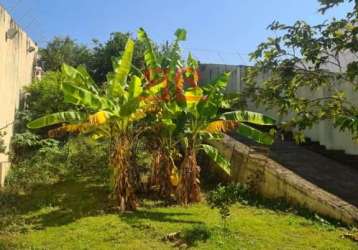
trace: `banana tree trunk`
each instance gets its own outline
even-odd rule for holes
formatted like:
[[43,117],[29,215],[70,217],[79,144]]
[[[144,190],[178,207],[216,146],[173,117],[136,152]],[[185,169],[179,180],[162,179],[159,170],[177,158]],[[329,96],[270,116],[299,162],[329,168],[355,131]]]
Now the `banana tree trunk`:
[[131,169],[129,169],[135,165],[131,165],[131,144],[130,139],[126,135],[122,135],[117,138],[114,146],[114,150],[111,161],[113,169],[114,187],[114,195],[120,208],[121,212],[127,211],[131,211],[136,210],[137,206],[137,198],[135,194],[134,188],[133,177],[131,173]]
[[200,175],[200,168],[197,164],[196,153],[194,149],[189,148],[185,153],[185,155],[180,167],[180,177],[179,184],[177,189],[177,193],[178,199],[181,204],[186,205],[190,203],[199,202],[201,199],[200,183],[199,179]]
[[166,199],[170,199],[172,192],[173,194],[174,187],[171,182],[170,178],[173,167],[171,162],[168,156],[159,148],[157,148],[153,153],[152,168],[149,185],[151,189],[152,189],[156,190],[161,197]]

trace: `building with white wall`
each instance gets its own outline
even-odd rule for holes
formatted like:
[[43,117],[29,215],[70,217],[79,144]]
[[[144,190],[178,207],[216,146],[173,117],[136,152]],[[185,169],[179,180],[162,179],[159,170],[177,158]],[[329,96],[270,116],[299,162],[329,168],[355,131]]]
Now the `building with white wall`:
[[[0,5],[0,128],[4,128],[6,135],[4,139],[7,147],[8,147],[13,130],[13,124],[15,116],[15,112],[19,105],[19,103],[23,86],[30,83],[32,79],[34,63],[36,59],[37,47],[35,43],[31,39],[15,22],[6,10]],[[6,173],[9,168],[8,155],[0,153],[0,186],[3,184]]]

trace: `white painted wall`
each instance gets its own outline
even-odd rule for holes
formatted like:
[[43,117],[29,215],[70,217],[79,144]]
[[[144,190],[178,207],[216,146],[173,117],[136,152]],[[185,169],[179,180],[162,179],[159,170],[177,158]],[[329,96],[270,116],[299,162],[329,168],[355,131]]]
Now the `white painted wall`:
[[[322,121],[311,129],[305,130],[305,136],[315,141],[317,141],[328,149],[337,150],[343,150],[348,154],[358,155],[358,144],[353,141],[350,132],[341,132],[337,129],[333,127],[330,121]],[[232,71],[232,76],[227,88],[227,92],[240,92],[244,87],[244,83],[242,79],[244,70],[244,66],[214,64],[213,64],[201,64],[201,82],[204,83],[213,80],[221,73],[228,71]],[[351,102],[358,105],[358,93],[352,90],[352,86],[347,84],[342,86],[342,88]],[[272,110],[267,111],[262,107],[257,107],[253,104],[249,104],[249,109],[253,111],[257,111],[271,116],[277,119],[279,118],[276,111]],[[309,90],[302,90],[302,96],[319,97],[324,96],[326,90],[322,89],[314,93]],[[289,119],[289,116],[285,116],[283,120]]]
[[[15,112],[18,107],[22,87],[25,85],[30,83],[32,79],[33,66],[37,51],[37,47],[34,43],[28,36],[13,20],[10,16],[0,4],[0,128],[12,123],[14,120]],[[0,154],[0,186],[1,186],[8,168],[8,158],[6,154]],[[13,129],[12,124],[6,128],[7,135],[4,139],[7,146],[9,144]],[[6,39],[6,33],[11,27],[18,31],[15,37],[11,39]],[[31,47],[35,47],[35,51],[30,52],[27,50]]]

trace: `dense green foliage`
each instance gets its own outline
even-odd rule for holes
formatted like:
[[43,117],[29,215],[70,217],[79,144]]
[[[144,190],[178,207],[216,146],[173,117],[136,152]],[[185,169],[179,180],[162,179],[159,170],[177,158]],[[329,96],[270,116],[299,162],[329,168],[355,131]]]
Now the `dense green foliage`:
[[62,142],[52,139],[43,139],[39,136],[29,132],[22,133],[14,135],[12,142],[11,160],[12,166],[6,180],[6,190],[14,192],[24,191],[28,192],[39,185],[44,185],[66,180],[73,179],[80,175],[87,175],[104,182],[108,182],[109,175],[108,162],[108,146],[106,141],[96,141],[87,137],[76,137]]
[[[202,150],[218,164],[226,173],[230,175],[230,163],[221,156],[218,151],[206,142],[221,138],[222,133],[240,127],[236,132],[262,143],[271,144],[273,139],[267,141],[268,135],[252,127],[250,124],[274,126],[276,122],[271,118],[255,112],[243,111],[221,112],[225,98],[224,93],[230,74],[226,73],[202,87],[198,86],[198,62],[189,54],[187,61],[181,58],[180,42],[186,40],[186,30],[178,29],[175,34],[175,42],[167,45],[165,54],[159,53],[144,30],[140,29],[138,33],[138,41],[144,45],[144,52],[140,46],[139,51],[144,55],[145,70],[140,70],[132,65],[136,49],[136,42],[128,37],[123,53],[113,63],[113,71],[107,74],[106,85],[96,84],[86,69],[80,66],[76,68],[64,64],[59,74],[61,81],[60,87],[63,92],[64,102],[77,107],[69,110],[47,114],[28,123],[28,128],[35,129],[51,126],[56,127],[48,132],[51,137],[63,137],[72,133],[79,133],[110,141],[110,158],[109,163],[112,168],[112,184],[114,197],[122,210],[134,210],[137,205],[136,193],[141,185],[136,159],[138,154],[136,146],[140,140],[152,141],[146,149],[153,154],[153,161],[150,187],[158,188],[167,199],[173,194],[179,202],[185,204],[200,201],[200,169],[196,159],[198,151]],[[110,42],[107,47],[112,47]]]
[[[159,51],[144,30],[140,29],[136,40],[126,33],[113,33],[109,41],[103,44],[96,42],[93,50],[77,44],[69,38],[55,38],[41,53],[45,68],[54,70],[26,88],[28,95],[22,111],[18,112],[15,127],[18,133],[12,138],[11,147],[12,168],[6,182],[9,191],[0,195],[0,248],[22,249],[26,248],[75,249],[99,248],[108,249],[164,249],[173,247],[195,247],[199,249],[235,249],[239,246],[246,249],[290,248],[295,249],[324,248],[350,249],[354,247],[352,242],[342,238],[346,230],[335,227],[318,216],[319,221],[288,214],[286,208],[275,211],[264,208],[261,202],[259,208],[248,205],[250,193],[240,185],[220,186],[207,195],[208,206],[218,209],[226,228],[230,213],[235,214],[225,235],[219,230],[217,216],[201,203],[185,208],[174,206],[162,207],[158,201],[138,200],[138,194],[147,191],[151,194],[156,193],[167,202],[172,199],[182,204],[200,202],[200,168],[196,158],[200,150],[210,157],[225,174],[231,174],[231,165],[209,142],[213,140],[220,140],[223,133],[233,131],[268,146],[273,142],[272,134],[262,132],[256,127],[274,128],[276,120],[262,114],[243,110],[223,111],[233,108],[224,93],[230,74],[226,73],[204,86],[198,86],[198,63],[190,53],[186,61],[181,57],[180,42],[186,40],[186,30],[177,29],[173,43],[168,43]],[[289,36],[262,45],[252,56],[258,60],[257,67],[249,72],[250,91],[257,91],[254,80],[262,70],[270,70],[274,74],[267,87],[254,93],[267,98],[272,91],[280,91],[283,77],[285,85],[315,83],[317,87],[330,84],[332,74],[320,68],[325,62],[311,45],[321,41],[328,51],[329,45],[312,35],[307,45],[300,40],[301,32],[311,33],[311,28],[302,23],[289,27],[274,23],[271,29],[288,30]],[[298,115],[289,125],[304,128],[313,124],[316,119],[333,118],[340,127],[352,130],[357,125],[346,122],[355,110],[337,93],[326,108],[323,100],[313,101],[315,106],[302,106],[306,103],[298,98],[285,103],[263,100],[273,106],[279,104],[282,113],[289,112],[289,107],[311,109],[303,122]],[[318,76],[295,70],[298,59],[313,63],[312,69]],[[279,61],[282,55],[286,56],[290,46],[305,48],[298,58]],[[339,76],[347,80],[357,80],[353,66]],[[286,88],[288,98],[295,98],[296,85]],[[117,211],[136,210],[139,205],[138,211],[118,215]],[[323,1],[330,7],[342,1]],[[167,236],[174,232],[174,243]],[[276,46],[281,41],[284,45],[282,50]],[[315,112],[320,109],[319,117]],[[114,203],[107,198],[113,197]]]
[[[16,113],[16,117],[14,127],[14,132],[19,133],[29,132],[26,126],[27,123],[43,114],[53,113],[58,112],[62,110],[69,109],[74,109],[76,108],[72,105],[64,102],[64,96],[61,88],[63,80],[64,80],[62,76],[59,72],[50,71],[45,73],[41,80],[35,80],[29,85],[24,87],[25,96],[21,103],[23,103],[20,109]],[[47,136],[47,129],[36,131],[31,131],[31,133],[35,133],[39,135]]]
[[[105,82],[107,74],[113,70],[113,64],[117,58],[121,56],[125,48],[127,40],[131,37],[130,33],[115,32],[110,35],[109,40],[103,43],[97,40],[93,40],[94,46],[90,47],[77,43],[76,41],[68,37],[63,38],[57,37],[50,41],[45,48],[41,48],[39,52],[41,58],[39,63],[44,66],[44,71],[59,71],[64,63],[74,67],[77,67],[81,65],[85,66],[88,71],[96,82],[100,84]],[[133,57],[133,66],[138,69],[143,69],[144,65],[144,59],[143,54],[144,46],[140,41],[134,40],[136,48]]]
[[[30,121],[44,114],[54,113],[68,109],[85,111],[85,109],[64,101],[64,94],[62,88],[63,83],[68,81],[68,75],[72,73],[64,74],[58,70],[65,61],[72,65],[83,65],[90,68],[96,63],[100,65],[105,64],[104,61],[112,67],[112,59],[123,52],[125,43],[130,34],[114,33],[104,46],[97,41],[94,49],[90,50],[68,38],[54,38],[47,47],[41,50],[42,60],[46,70],[56,70],[46,72],[41,80],[34,80],[32,84],[25,87],[25,97],[22,101],[21,109],[17,111],[14,130],[16,134],[12,138],[10,155],[13,166],[7,179],[7,186],[14,190],[27,190],[38,184],[55,182],[69,177],[79,171],[102,175],[108,175],[108,141],[95,142],[89,138],[82,138],[80,143],[73,139],[68,140],[70,136],[65,136],[54,139],[47,139],[49,128],[45,128],[38,130],[29,130],[25,125]],[[79,73],[84,70],[84,66],[78,66]],[[105,75],[108,72],[96,72]],[[64,71],[71,69],[64,67]],[[138,57],[138,52],[134,55]]]
[[[34,134],[22,134],[14,137],[15,143],[19,146],[16,150],[17,158],[13,159],[13,163],[9,173],[6,179],[6,188],[14,192],[18,192],[23,191],[27,192],[37,185],[49,184],[57,182],[63,178],[67,174],[66,161],[66,154],[57,141],[49,139],[39,140]],[[20,151],[24,150],[24,152]],[[20,154],[24,153],[24,155]]]
[[[115,33],[111,33],[109,40],[104,43],[101,43],[95,40],[95,45],[92,51],[92,60],[86,63],[86,65],[89,71],[93,78],[97,83],[101,83],[106,81],[106,77],[108,73],[112,71],[115,59],[121,56],[125,48],[127,40],[131,37],[130,33],[113,32]],[[144,48],[143,44],[134,38],[135,48],[132,61],[133,67],[139,70],[143,69],[144,65],[144,58],[143,54]]]
[[[248,69],[246,78],[248,86],[244,93],[259,105],[263,105],[267,109],[277,110],[279,115],[292,114],[292,118],[286,123],[286,128],[296,127],[300,130],[311,127],[318,122],[324,120],[329,120],[341,129],[350,131],[354,137],[358,136],[358,110],[356,104],[347,98],[347,92],[358,91],[358,62],[356,56],[358,52],[358,11],[356,5],[343,19],[334,19],[319,25],[312,26],[304,21],[298,21],[292,25],[285,25],[275,21],[268,28],[275,32],[278,36],[270,38],[258,46],[257,50],[250,55],[255,63],[254,67]],[[342,2],[331,0],[322,0],[322,12]],[[316,97],[302,96],[302,90],[317,93]],[[256,80],[264,75],[264,82]]]
[[[63,99],[64,97],[61,89],[62,79],[61,75],[57,72],[49,72],[45,74],[41,80],[34,80],[30,85],[25,87],[25,97],[22,101],[21,109],[16,112],[16,117],[14,125],[15,135],[11,138],[10,149],[10,158],[12,165],[8,176],[6,180],[7,187],[14,191],[29,190],[34,186],[41,184],[56,182],[69,176],[72,171],[72,167],[68,162],[67,138],[61,138],[61,140],[47,138],[47,133],[48,129],[44,129],[35,131],[31,131],[25,126],[28,122],[45,113],[50,113],[57,112],[66,108],[71,108],[71,105],[64,103]],[[99,150],[96,155],[100,158],[102,154]],[[86,154],[86,150],[81,153]]]
[[48,129],[34,130],[29,130],[26,126],[27,123],[45,113],[51,113],[58,112],[65,109],[72,109],[76,110],[76,106],[64,102],[64,95],[62,89],[62,84],[65,79],[61,73],[49,71],[43,76],[41,80],[34,80],[30,85],[25,87],[26,98],[23,101],[22,109],[17,110],[14,130],[16,134],[12,137],[10,148],[10,158],[12,165],[8,176],[6,180],[7,187],[14,191],[25,191],[30,190],[37,185],[57,182],[64,179],[73,178],[79,173],[83,172],[95,174],[95,176],[104,177],[107,175],[106,160],[108,156],[106,142],[98,142],[94,141],[89,138],[71,138],[67,136],[60,138],[48,138]]
[[78,44],[77,42],[68,37],[63,38],[59,37],[55,37],[54,39],[47,44],[46,48],[40,48],[39,52],[40,58],[39,63],[43,66],[45,71],[56,71],[61,68],[62,64],[66,63],[74,66],[78,66],[82,64],[86,65],[90,61],[92,57],[92,53],[86,46]]
[[323,13],[329,9],[343,3],[347,2],[352,3],[350,2],[354,2],[354,9],[357,10],[358,8],[358,1],[356,0],[319,0],[321,7],[320,11]]
[[69,104],[64,102],[64,96],[61,87],[63,80],[64,80],[62,76],[59,72],[53,72],[49,71],[43,76],[41,80],[35,80],[31,85],[24,87],[27,94],[26,101],[26,110],[30,111],[33,119],[45,113],[52,113],[56,112],[73,107]]

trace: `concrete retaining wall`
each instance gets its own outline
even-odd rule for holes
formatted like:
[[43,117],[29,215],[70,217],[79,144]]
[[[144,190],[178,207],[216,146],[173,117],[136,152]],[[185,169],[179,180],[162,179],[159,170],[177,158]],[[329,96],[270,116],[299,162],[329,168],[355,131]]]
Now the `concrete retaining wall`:
[[[0,109],[0,128],[7,126],[5,130],[7,134],[4,139],[7,146],[9,144],[13,129],[12,124],[14,120],[15,112],[19,105],[19,101],[21,94],[21,90],[23,86],[30,83],[32,79],[34,62],[36,57],[37,47],[33,41],[28,36],[14,21],[4,8],[0,6],[0,98],[1,102]],[[4,162],[8,162],[8,158],[6,154],[0,154],[0,187],[3,183],[5,174],[7,171],[9,165]],[[7,34],[11,29],[16,30],[16,34],[11,37],[7,36]]]
[[222,141],[217,141],[210,143],[214,146],[224,155],[226,159],[230,160],[232,168],[232,177],[234,181],[251,186],[259,193],[265,197],[270,198],[282,198],[286,200],[290,203],[305,207],[310,210],[331,218],[342,221],[348,224],[358,225],[358,209],[337,197],[328,193],[297,175],[263,154],[257,152],[248,146],[237,141],[226,134]]

